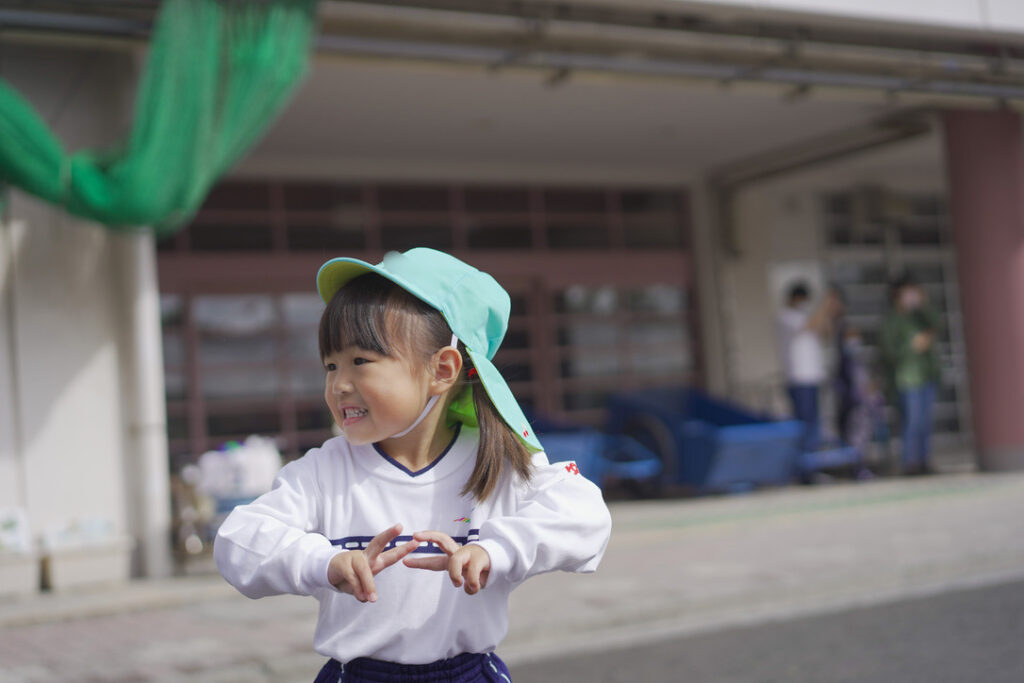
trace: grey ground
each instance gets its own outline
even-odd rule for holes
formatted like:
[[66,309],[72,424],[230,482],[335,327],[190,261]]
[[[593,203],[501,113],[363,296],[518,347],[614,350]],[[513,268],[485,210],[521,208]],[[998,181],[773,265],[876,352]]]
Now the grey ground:
[[705,681],[719,683],[767,683],[801,681],[820,683],[850,683],[858,681],[952,683],[983,680],[987,683],[1019,683],[1024,680],[1024,582],[1014,582],[824,615],[736,628],[603,652],[520,665],[514,669],[516,683],[629,683],[637,681]]
[[[534,681],[730,681],[1023,680],[1019,651],[1024,573],[1024,474],[961,474],[777,489],[740,496],[613,504],[613,538],[599,572],[586,576],[558,574],[535,577],[514,592],[510,634],[499,649],[519,683]],[[250,601],[236,594],[215,575],[157,581],[138,581],[127,586],[0,601],[0,683],[58,681],[310,681],[323,660],[310,649],[316,606],[311,600],[289,596]]]

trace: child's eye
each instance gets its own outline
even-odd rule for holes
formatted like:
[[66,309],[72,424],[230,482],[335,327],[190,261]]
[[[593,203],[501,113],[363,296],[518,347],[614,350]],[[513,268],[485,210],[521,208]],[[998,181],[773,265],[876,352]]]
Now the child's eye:
[[354,365],[358,365],[357,366],[365,364],[371,362],[367,359],[362,357],[356,357],[353,361]]
[[337,369],[337,365],[334,363],[326,363],[324,367],[325,367],[325,370],[329,372],[334,371]]

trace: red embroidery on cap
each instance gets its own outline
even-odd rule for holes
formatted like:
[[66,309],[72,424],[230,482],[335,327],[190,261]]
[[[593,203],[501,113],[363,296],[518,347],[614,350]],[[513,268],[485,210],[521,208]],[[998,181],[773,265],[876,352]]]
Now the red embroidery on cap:
[[572,462],[565,466],[565,469],[570,473],[576,475],[580,474],[579,468],[575,462]]
[[471,379],[477,376],[477,369],[475,368],[470,368],[467,372],[467,379]]

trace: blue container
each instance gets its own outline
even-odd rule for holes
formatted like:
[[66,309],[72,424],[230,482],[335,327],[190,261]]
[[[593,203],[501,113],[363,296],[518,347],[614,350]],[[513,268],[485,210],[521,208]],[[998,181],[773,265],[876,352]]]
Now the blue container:
[[660,456],[664,467],[661,481],[666,485],[681,486],[699,493],[748,489],[759,485],[787,483],[793,478],[798,458],[802,424],[796,420],[774,421],[694,390],[685,388],[662,388],[635,393],[614,395],[609,400],[609,433],[630,436]]
[[603,487],[612,480],[629,480],[642,481],[656,479],[662,472],[662,463],[659,457],[634,440],[625,435],[609,435],[588,427],[574,426],[556,423],[540,418],[533,418],[531,423],[541,442],[550,463],[574,461],[582,474],[599,486]]

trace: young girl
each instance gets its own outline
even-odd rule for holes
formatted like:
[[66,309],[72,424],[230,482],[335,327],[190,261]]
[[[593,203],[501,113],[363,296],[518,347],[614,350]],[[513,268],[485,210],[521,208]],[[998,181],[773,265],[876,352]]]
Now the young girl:
[[491,361],[507,329],[510,297],[493,278],[442,252],[415,248],[405,253],[391,253],[377,266],[345,257],[326,262],[317,275],[318,291],[327,305],[319,329],[320,354],[326,371],[325,401],[343,433],[281,469],[272,491],[231,513],[219,530],[213,553],[223,577],[249,598],[285,593],[314,596],[321,606],[313,646],[329,659],[316,681],[510,681],[507,667],[492,653],[507,631],[510,590],[532,575],[555,570],[594,572],[609,539],[610,517],[599,490],[571,463],[549,464],[511,392]]

